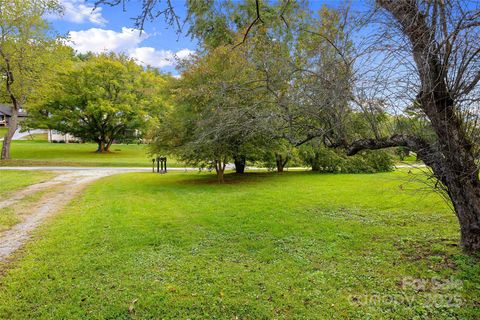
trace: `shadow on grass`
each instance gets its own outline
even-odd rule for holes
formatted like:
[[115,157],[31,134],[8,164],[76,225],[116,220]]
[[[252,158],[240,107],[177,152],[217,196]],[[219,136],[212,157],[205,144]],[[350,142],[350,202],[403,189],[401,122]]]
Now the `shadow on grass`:
[[224,182],[219,182],[214,171],[210,173],[203,171],[193,178],[176,179],[175,184],[191,185],[216,185],[220,186],[225,185],[250,184],[262,183],[270,180],[284,177],[288,176],[289,177],[310,174],[313,172],[309,171],[300,171],[279,173],[275,172],[251,172],[240,174],[232,172],[225,173],[224,178]]

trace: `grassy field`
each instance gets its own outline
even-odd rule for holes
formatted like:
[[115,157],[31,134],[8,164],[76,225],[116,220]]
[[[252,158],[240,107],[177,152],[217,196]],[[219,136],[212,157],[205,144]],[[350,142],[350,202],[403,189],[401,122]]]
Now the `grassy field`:
[[[112,166],[139,167],[147,167],[151,166],[151,157],[147,154],[148,150],[146,145],[139,145],[135,144],[125,145],[118,144],[112,145],[110,153],[101,154],[95,153],[96,145],[91,143],[79,144],[73,143],[69,144],[61,143],[49,143],[45,141],[14,141],[11,148],[11,161],[0,161],[0,165],[7,166],[53,166],[57,165],[64,166],[95,166],[108,167]],[[168,166],[181,166],[173,161],[169,161]]]
[[4,270],[0,282],[0,319],[81,319],[370,319],[478,319],[480,315],[480,266],[473,258],[465,256],[458,247],[458,225],[453,214],[439,196],[418,190],[422,186],[406,182],[406,173],[395,172],[369,175],[322,175],[307,173],[227,175],[227,184],[219,185],[212,174],[172,173],[161,175],[138,173],[108,177],[87,188],[84,194],[37,232],[36,239],[27,245]]
[[14,192],[26,186],[46,180],[52,177],[54,174],[50,172],[45,172],[37,171],[33,172],[27,171],[8,171],[2,170],[0,173],[0,199],[5,196]]
[[8,128],[2,127],[0,127],[0,137],[3,138],[6,134],[8,132]]

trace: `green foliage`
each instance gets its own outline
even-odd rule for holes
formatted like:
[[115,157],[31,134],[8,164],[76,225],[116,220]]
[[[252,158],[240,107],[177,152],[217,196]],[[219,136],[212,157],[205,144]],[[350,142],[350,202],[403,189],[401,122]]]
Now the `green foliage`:
[[[189,25],[188,34],[199,40],[201,46],[208,50],[223,46],[233,46],[242,43],[245,36],[249,40],[254,37],[256,32],[261,29],[261,25],[268,25],[272,32],[269,36],[289,35],[291,38],[295,32],[283,27],[286,23],[299,29],[306,26],[305,25],[308,20],[308,8],[305,2],[290,2],[287,7],[282,2],[275,3],[271,3],[267,1],[258,1],[262,24],[258,21],[252,25],[252,23],[257,17],[256,0],[232,1],[188,0],[186,6],[188,10],[188,19]],[[249,35],[245,35],[247,27],[251,26]],[[278,12],[283,12],[282,17]]]
[[234,51],[227,47],[219,47],[214,49],[208,55],[198,55],[189,61],[185,61],[182,67],[182,77],[171,85],[170,89],[173,107],[159,119],[152,145],[152,153],[160,154],[164,153],[173,155],[180,160],[192,165],[201,166],[214,166],[219,171],[223,171],[223,165],[237,156],[251,156],[251,152],[259,143],[254,137],[258,137],[255,122],[247,111],[247,107],[257,103],[257,96],[244,86],[238,91],[240,84],[248,82],[255,78],[254,71],[245,58],[245,52],[240,50]]
[[92,141],[98,143],[98,152],[109,151],[110,146],[115,140],[128,141],[141,138],[143,132],[149,123],[149,112],[154,110],[157,114],[163,106],[161,91],[162,87],[167,80],[162,75],[150,70],[145,71],[132,60],[122,55],[102,54],[77,61],[71,67],[58,74],[57,82],[47,89],[43,101],[39,101],[36,106],[31,108],[32,117],[35,121],[32,125],[42,126],[55,129],[61,132],[68,133],[85,141]]
[[0,102],[6,102],[12,106],[12,116],[9,123],[9,131],[4,137],[2,144],[1,159],[9,159],[11,141],[18,126],[18,113],[25,105],[31,102],[36,95],[41,84],[47,82],[57,59],[57,48],[61,46],[59,41],[55,37],[48,33],[48,24],[44,18],[48,14],[58,13],[60,7],[58,1],[54,0],[0,0],[0,29],[1,33],[0,40]]
[[366,173],[385,172],[392,171],[394,167],[392,158],[386,151],[364,151],[354,156],[346,156],[343,150],[320,147],[304,146],[301,150],[300,154],[304,160],[305,164],[311,166],[313,171],[327,173]]
[[395,148],[395,153],[399,158],[402,161],[407,157],[409,156],[410,152],[409,148],[405,147],[399,147]]
[[436,136],[434,131],[431,126],[430,122],[422,112],[413,107],[411,108],[407,108],[405,115],[392,117],[391,120],[393,123],[393,130],[395,133],[406,134],[413,134],[420,137],[426,141],[430,141],[432,142],[436,140]]
[[228,8],[218,4],[216,1],[204,0],[188,0],[187,4],[188,12],[188,16],[191,23],[188,32],[191,36],[202,40],[204,46],[212,48],[227,44],[232,44],[234,40],[234,33],[230,28],[227,16]]
[[[346,159],[352,159],[349,161],[358,161],[358,165],[352,165],[344,171],[354,173],[368,172],[366,173],[382,172],[386,172],[394,170],[394,164],[392,158],[388,152],[382,150],[374,151],[366,150],[357,155],[360,157],[353,156]],[[355,159],[362,159],[360,161]]]
[[[58,1],[54,0],[0,0],[0,28],[2,32],[0,39],[0,69],[2,85],[0,91],[1,100],[12,103],[12,96],[17,100],[20,107],[24,106],[32,97],[38,86],[46,81],[58,58],[55,53],[59,44],[56,38],[49,33],[49,26],[44,15],[58,13],[60,9]],[[10,73],[12,78],[3,76]],[[10,83],[8,87],[4,84],[8,81]]]
[[[239,43],[244,35],[239,28],[256,17],[255,0],[218,6],[210,1],[189,2],[191,17],[195,22],[190,31],[202,40],[205,49],[192,60],[184,62],[180,69],[183,77],[172,87],[173,107],[159,124],[154,136],[153,153],[170,153],[192,165],[208,165],[216,161],[227,162],[240,155],[251,161],[262,161],[269,167],[294,160],[289,152],[299,145],[326,132],[332,133],[332,140],[344,139],[347,133],[335,128],[340,119],[347,117],[351,114],[347,101],[350,90],[348,81],[350,70],[326,38],[330,38],[348,54],[349,41],[342,31],[339,13],[324,7],[319,14],[322,20],[315,26],[314,33],[284,28],[285,21],[295,22],[298,28],[313,18],[313,14],[299,4],[294,3],[285,7],[260,2],[265,25],[257,25],[248,40],[232,50],[232,35]],[[284,21],[277,16],[280,9],[284,10]],[[221,28],[212,27],[220,21]],[[225,23],[227,16],[232,25]],[[317,33],[325,33],[325,37],[320,37]]]

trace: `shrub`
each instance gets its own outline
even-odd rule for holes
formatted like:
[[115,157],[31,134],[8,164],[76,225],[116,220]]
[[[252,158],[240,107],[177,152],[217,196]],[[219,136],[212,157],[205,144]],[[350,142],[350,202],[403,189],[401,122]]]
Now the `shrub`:
[[387,152],[383,151],[365,151],[361,153],[351,157],[347,157],[347,162],[345,166],[345,172],[354,173],[364,173],[387,172],[393,170],[394,166],[391,156]]
[[313,171],[327,173],[371,173],[392,171],[394,167],[391,156],[386,151],[364,151],[354,156],[347,156],[342,150],[323,148],[304,150],[301,154],[305,164],[310,165]]
[[405,158],[409,156],[410,152],[409,148],[405,147],[399,147],[395,149],[395,153],[399,158],[402,161],[404,161]]
[[343,166],[346,159],[342,158],[336,151],[329,149],[323,148],[314,151],[310,155],[310,164],[313,171],[323,172],[327,172],[331,173],[340,171]]

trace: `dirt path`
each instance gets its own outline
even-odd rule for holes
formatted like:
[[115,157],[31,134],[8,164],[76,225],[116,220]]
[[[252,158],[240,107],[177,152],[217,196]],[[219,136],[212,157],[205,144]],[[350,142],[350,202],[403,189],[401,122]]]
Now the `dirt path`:
[[72,173],[67,173],[65,172],[60,174],[52,179],[28,186],[22,190],[16,191],[13,195],[6,199],[0,201],[0,209],[3,208],[8,207],[12,205],[26,197],[39,191],[41,191],[51,187],[64,184],[74,180],[76,174]]
[[15,225],[10,229],[0,233],[0,262],[5,261],[9,256],[23,245],[30,237],[33,230],[37,227],[48,217],[57,212],[79,194],[86,185],[100,178],[114,174],[121,173],[116,170],[108,170],[101,169],[97,170],[63,172],[54,178],[48,181],[28,186],[11,197],[0,202],[0,209],[13,205],[22,199],[39,191],[49,188],[55,189],[49,192],[37,202],[33,204],[21,222]]

